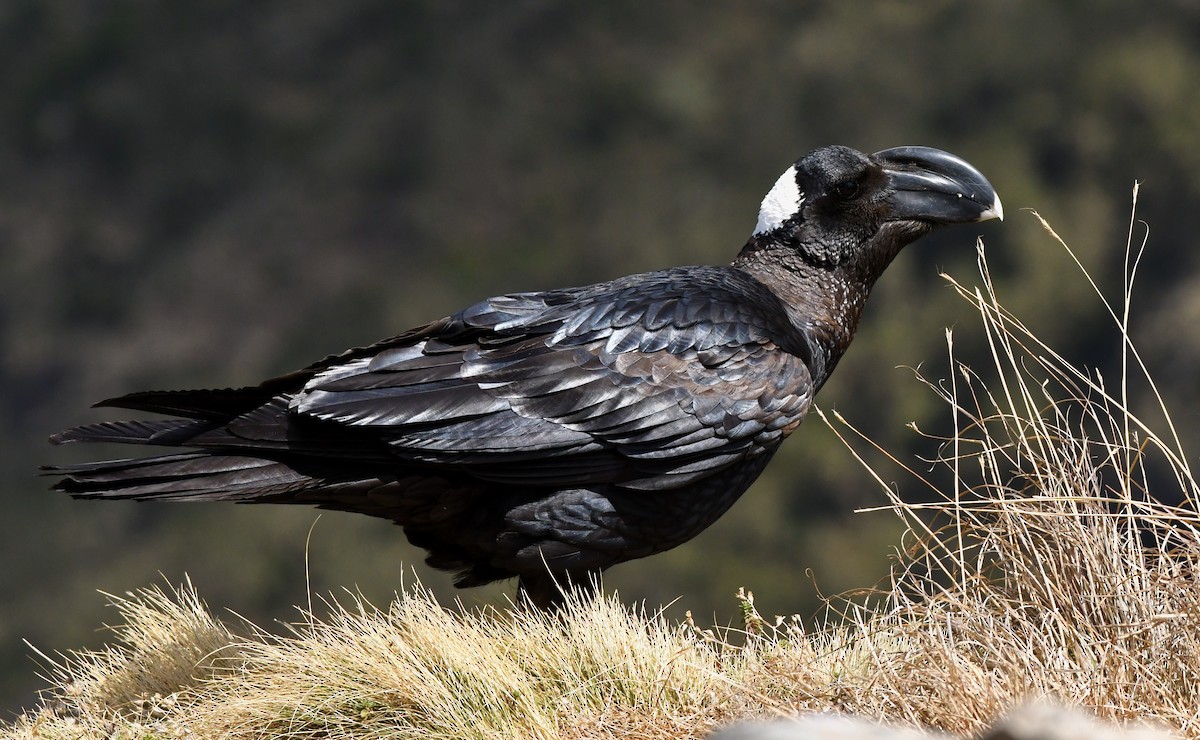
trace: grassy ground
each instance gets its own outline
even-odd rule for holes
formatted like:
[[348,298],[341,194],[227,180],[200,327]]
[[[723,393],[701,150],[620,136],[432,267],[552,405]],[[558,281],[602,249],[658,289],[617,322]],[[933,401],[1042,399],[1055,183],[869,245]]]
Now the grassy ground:
[[[1127,286],[1119,302],[1106,303],[1121,337],[1122,376],[1110,383],[1065,361],[1004,309],[994,292],[980,247],[981,284],[977,290],[949,281],[979,312],[995,365],[980,373],[957,362],[951,335],[949,377],[926,385],[945,400],[956,432],[941,442],[938,458],[911,472],[922,481],[939,468],[953,483],[929,488],[922,504],[905,503],[878,477],[892,509],[907,525],[889,585],[869,594],[831,602],[828,626],[807,629],[800,620],[760,616],[749,593],[742,593],[744,630],[716,632],[690,622],[673,623],[612,596],[573,606],[560,619],[503,610],[466,611],[440,605],[417,585],[380,608],[352,595],[304,613],[285,636],[218,620],[188,584],[112,598],[122,617],[105,652],[44,656],[50,686],[43,706],[5,730],[4,737],[184,737],[695,738],[735,718],[833,709],[909,725],[972,733],[1022,698],[1049,697],[1117,721],[1152,718],[1200,739],[1200,522],[1192,511],[1149,499],[1147,485],[1196,501],[1197,484],[1164,404],[1151,402],[1145,417],[1129,408],[1132,397],[1158,397],[1125,330],[1138,251],[1127,254]],[[825,419],[865,461],[880,454],[837,416]]]

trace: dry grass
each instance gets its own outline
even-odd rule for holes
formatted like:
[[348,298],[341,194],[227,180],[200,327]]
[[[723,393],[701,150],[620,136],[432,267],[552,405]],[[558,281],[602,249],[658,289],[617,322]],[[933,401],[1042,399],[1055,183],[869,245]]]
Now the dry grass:
[[[1001,306],[980,251],[981,289],[952,285],[978,309],[995,361],[986,378],[956,361],[950,340],[950,378],[928,386],[946,401],[957,431],[942,443],[934,465],[950,472],[953,486],[930,489],[924,504],[905,503],[885,484],[891,509],[909,525],[888,589],[835,606],[848,618],[807,632],[798,620],[764,619],[744,594],[746,629],[741,633],[715,633],[624,606],[614,597],[573,605],[562,620],[508,611],[445,609],[419,587],[409,589],[383,610],[352,596],[320,618],[308,613],[282,638],[246,626],[237,632],[217,621],[188,585],[168,595],[154,588],[114,601],[123,618],[112,647],[98,654],[70,654],[51,662],[46,706],[10,727],[8,737],[187,737],[694,738],[735,717],[833,709],[959,733],[975,732],[1014,702],[1046,695],[1115,720],[1154,718],[1200,739],[1200,525],[1191,509],[1171,508],[1147,496],[1148,479],[1196,501],[1197,485],[1163,403],[1151,409],[1152,424],[1131,411],[1130,397],[1157,394],[1125,330],[1139,250],[1128,253],[1127,285],[1119,305],[1110,309],[1121,340],[1122,374],[1113,385],[1066,362]],[[843,420],[830,421],[854,449],[865,445]]]

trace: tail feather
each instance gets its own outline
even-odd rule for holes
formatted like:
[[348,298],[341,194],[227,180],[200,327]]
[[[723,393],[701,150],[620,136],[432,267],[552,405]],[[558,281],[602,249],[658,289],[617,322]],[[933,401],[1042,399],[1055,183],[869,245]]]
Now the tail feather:
[[215,422],[201,421],[189,419],[171,419],[167,420],[145,420],[105,422],[75,427],[50,436],[50,442],[56,445],[80,442],[97,442],[166,445],[181,445],[202,432],[207,431],[215,426]]
[[273,394],[264,387],[137,392],[99,402],[94,407],[109,407],[181,416],[193,419],[216,420],[226,420],[243,414],[270,400]]
[[216,455],[201,453],[183,453],[156,457],[118,460],[44,468],[45,472],[65,476],[53,487],[77,498],[96,499],[141,499],[254,502],[321,486],[321,481],[298,471],[284,463],[267,459],[235,455]]
[[[240,408],[261,391],[251,389],[207,391],[175,391],[132,394],[103,404],[162,413],[177,413],[187,418],[103,422],[74,427],[49,438],[55,444],[98,442],[200,448],[151,457],[108,460],[42,468],[46,474],[63,476],[52,486],[77,498],[305,503],[354,509],[357,500],[344,500],[347,486],[359,481],[346,473],[347,463],[356,463],[355,468],[390,459],[384,442],[363,450],[359,438],[328,437],[317,426],[288,423],[288,395],[281,395],[265,400],[254,398],[255,405],[231,418],[224,415]],[[340,495],[327,502],[324,494],[335,487]],[[330,465],[330,457],[342,464]]]

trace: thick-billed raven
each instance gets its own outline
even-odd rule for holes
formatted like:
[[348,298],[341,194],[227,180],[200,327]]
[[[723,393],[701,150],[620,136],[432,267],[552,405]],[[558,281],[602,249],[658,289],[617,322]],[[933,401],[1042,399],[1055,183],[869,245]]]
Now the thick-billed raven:
[[587,586],[608,566],[667,550],[689,540],[720,517],[759,475],[784,438],[795,430],[852,339],[870,288],[902,247],[941,225],[1003,217],[995,191],[980,171],[944,150],[902,146],[868,155],[837,145],[813,151],[788,167],[762,202],[756,228],[732,265],[679,267],[577,288],[498,296],[371,346],[328,357],[304,369],[245,388],[134,393],[97,404],[168,415],[174,418],[90,424],[54,435],[52,442],[115,442],[189,448],[171,454],[49,468],[62,476],[55,488],[81,498],[305,504],[387,518],[401,525],[412,543],[427,550],[431,567],[455,571],[460,588],[516,576],[523,596],[541,608],[561,601],[560,583]]

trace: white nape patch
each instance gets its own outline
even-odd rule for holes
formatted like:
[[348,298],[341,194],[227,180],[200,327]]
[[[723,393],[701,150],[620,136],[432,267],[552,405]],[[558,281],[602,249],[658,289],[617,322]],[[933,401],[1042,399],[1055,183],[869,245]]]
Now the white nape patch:
[[776,229],[788,219],[797,213],[804,199],[804,194],[799,191],[796,179],[796,168],[792,165],[778,179],[761,204],[757,223],[754,234],[759,235]]

